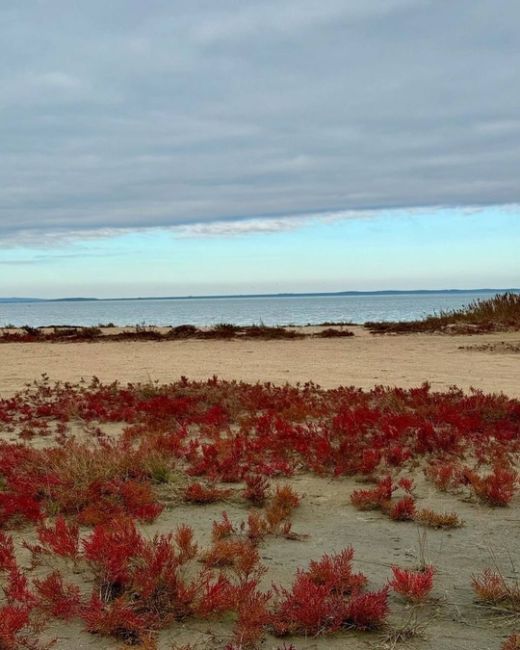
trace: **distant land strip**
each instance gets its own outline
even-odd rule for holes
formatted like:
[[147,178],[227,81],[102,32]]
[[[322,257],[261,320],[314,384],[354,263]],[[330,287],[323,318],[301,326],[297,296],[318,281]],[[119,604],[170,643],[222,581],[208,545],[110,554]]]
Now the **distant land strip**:
[[349,291],[333,292],[305,292],[301,293],[295,292],[252,294],[193,295],[177,296],[121,297],[110,298],[80,297],[54,298],[47,299],[30,297],[0,297],[0,303],[62,302],[81,302],[126,301],[175,300],[220,299],[267,298],[315,297],[368,296],[417,295],[440,294],[493,293],[513,292],[520,293],[520,288],[480,288],[478,289],[440,289],[426,290],[422,289],[410,290]]

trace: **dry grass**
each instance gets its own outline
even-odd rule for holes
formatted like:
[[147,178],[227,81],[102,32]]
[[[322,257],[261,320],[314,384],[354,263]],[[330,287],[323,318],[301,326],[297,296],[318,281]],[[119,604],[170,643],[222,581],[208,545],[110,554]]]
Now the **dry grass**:
[[469,334],[499,331],[520,330],[520,294],[508,292],[486,300],[477,299],[465,307],[456,310],[442,311],[438,314],[427,316],[421,320],[394,322],[366,322],[365,326],[373,333],[402,333],[425,332],[442,332],[458,334]]
[[460,527],[464,525],[463,521],[455,512],[445,513],[438,513],[430,509],[423,509],[416,511],[414,518],[416,522],[424,526],[436,529],[448,529]]

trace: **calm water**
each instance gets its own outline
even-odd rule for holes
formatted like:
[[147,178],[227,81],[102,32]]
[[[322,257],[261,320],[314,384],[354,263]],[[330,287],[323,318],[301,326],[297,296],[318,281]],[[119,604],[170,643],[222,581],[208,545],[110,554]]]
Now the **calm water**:
[[51,325],[94,325],[111,322],[118,325],[132,325],[144,323],[151,325],[175,325],[188,323],[200,326],[226,322],[242,325],[263,323],[267,325],[288,324],[315,324],[327,321],[349,321],[357,323],[373,320],[406,320],[419,318],[431,313],[463,306],[475,299],[491,297],[496,292],[484,293],[468,292],[453,294],[439,292],[434,294],[369,295],[361,296],[326,296],[174,299],[140,301],[136,300],[79,302],[59,302],[0,304],[0,326],[8,324],[38,326]]

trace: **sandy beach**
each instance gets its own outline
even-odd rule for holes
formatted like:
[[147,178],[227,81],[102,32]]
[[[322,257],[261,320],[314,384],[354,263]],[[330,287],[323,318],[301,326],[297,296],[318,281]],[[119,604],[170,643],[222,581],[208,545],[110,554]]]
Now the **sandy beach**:
[[[362,327],[348,327],[355,333],[354,337],[335,339],[308,338],[284,341],[235,340],[231,341],[195,340],[163,342],[122,342],[1,344],[0,349],[0,395],[8,396],[45,372],[52,380],[75,381],[96,376],[103,381],[144,382],[151,380],[170,382],[182,376],[199,381],[215,375],[224,379],[252,382],[272,382],[277,384],[313,381],[327,388],[342,385],[353,385],[365,388],[381,385],[412,387],[428,380],[434,389],[443,390],[455,385],[467,391],[472,387],[488,392],[502,392],[512,397],[520,396],[520,355],[511,351],[497,352],[461,349],[470,346],[494,345],[502,343],[520,344],[520,333],[503,333],[467,336],[456,336],[421,334],[405,335],[371,335]],[[308,334],[316,332],[317,328],[301,328]]]

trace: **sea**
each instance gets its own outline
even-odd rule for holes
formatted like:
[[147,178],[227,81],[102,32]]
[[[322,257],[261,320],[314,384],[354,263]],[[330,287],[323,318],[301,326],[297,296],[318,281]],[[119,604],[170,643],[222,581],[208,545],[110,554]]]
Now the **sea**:
[[220,323],[231,323],[239,325],[260,324],[271,325],[301,325],[331,322],[363,323],[367,321],[395,321],[416,319],[445,310],[460,308],[478,299],[485,299],[496,295],[497,290],[481,291],[445,291],[421,293],[378,293],[347,295],[326,294],[314,295],[289,295],[225,297],[137,299],[22,302],[0,302],[0,326],[12,325],[17,326],[29,325],[34,327],[57,325],[93,326],[98,324],[175,326],[181,324],[208,326]]

